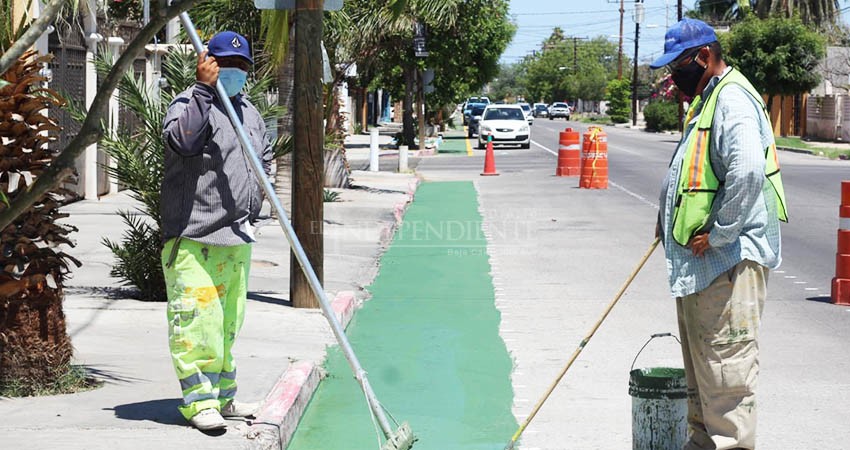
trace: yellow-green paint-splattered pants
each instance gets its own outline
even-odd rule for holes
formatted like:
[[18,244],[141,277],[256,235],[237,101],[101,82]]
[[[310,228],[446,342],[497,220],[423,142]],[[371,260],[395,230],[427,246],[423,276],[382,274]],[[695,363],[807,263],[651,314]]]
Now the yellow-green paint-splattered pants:
[[215,246],[203,244],[184,238],[167,240],[161,255],[168,298],[167,315],[169,327],[169,345],[173,363],[182,389],[183,403],[178,409],[188,419],[204,409],[219,409],[235,397],[236,391],[236,367],[231,351],[243,321],[251,254],[251,244],[232,246]]

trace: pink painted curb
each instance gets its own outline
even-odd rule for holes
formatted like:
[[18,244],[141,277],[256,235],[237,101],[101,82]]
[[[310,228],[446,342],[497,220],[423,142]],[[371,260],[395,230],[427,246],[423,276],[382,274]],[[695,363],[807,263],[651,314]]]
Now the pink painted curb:
[[343,328],[346,328],[353,316],[356,305],[356,299],[353,291],[340,291],[331,303],[331,306],[335,314],[338,321],[339,321]]
[[321,379],[320,372],[314,363],[307,361],[299,361],[290,365],[280,378],[266,398],[261,407],[247,434],[251,449],[261,450],[286,448],[293,435],[303,413]]

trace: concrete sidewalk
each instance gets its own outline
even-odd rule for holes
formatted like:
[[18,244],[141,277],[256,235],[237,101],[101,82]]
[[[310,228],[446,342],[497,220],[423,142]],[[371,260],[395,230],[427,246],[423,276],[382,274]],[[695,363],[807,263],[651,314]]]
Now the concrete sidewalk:
[[[104,383],[99,389],[70,395],[0,400],[2,449],[211,449],[278,448],[284,423],[267,423],[265,427],[234,421],[225,434],[210,437],[191,428],[176,410],[181,395],[168,352],[164,303],[147,303],[129,299],[128,294],[109,273],[114,258],[101,243],[102,237],[119,240],[124,227],[115,211],[135,208],[135,202],[123,193],[94,202],[82,201],[63,208],[80,231],[73,235],[79,245],[68,252],[85,263],[67,284],[65,312],[75,351],[75,361]],[[245,324],[235,350],[239,373],[240,400],[262,401],[278,384],[282,374],[294,363],[300,371],[306,367],[315,382],[319,376],[315,367],[324,359],[326,346],[335,342],[324,317],[318,310],[296,310],[288,302],[289,254],[288,246],[276,221],[258,230],[253,255]],[[330,298],[340,298],[346,313],[366,296],[362,286],[369,284],[376,274],[378,261],[417,185],[413,174],[376,173],[353,171],[354,188],[341,190],[341,202],[325,204],[325,286]],[[280,405],[268,404],[263,420],[293,420],[280,414]],[[296,400],[303,409],[312,392],[308,382]],[[281,399],[270,395],[271,404]],[[354,296],[337,294],[354,291]]]

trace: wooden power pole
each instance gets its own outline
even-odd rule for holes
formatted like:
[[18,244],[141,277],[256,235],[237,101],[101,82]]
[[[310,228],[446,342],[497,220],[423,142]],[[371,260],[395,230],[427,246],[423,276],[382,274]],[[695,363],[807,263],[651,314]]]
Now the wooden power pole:
[[623,47],[624,16],[624,0],[620,0],[620,6],[619,11],[620,15],[619,30],[619,39],[618,62],[618,74],[617,78],[618,80],[622,79]]
[[[292,226],[319,280],[323,281],[323,206],[324,162],[323,158],[324,144],[322,96],[322,64],[321,41],[323,30],[323,0],[296,0],[295,19],[294,138],[292,169]],[[319,304],[293,252],[290,255],[290,299],[296,308],[318,308]]]

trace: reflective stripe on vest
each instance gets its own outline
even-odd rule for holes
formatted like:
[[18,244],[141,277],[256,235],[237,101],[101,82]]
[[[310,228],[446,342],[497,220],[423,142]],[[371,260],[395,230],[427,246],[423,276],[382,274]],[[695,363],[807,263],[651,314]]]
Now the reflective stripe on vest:
[[[731,69],[719,82],[707,99],[697,120],[687,137],[685,154],[683,158],[677,188],[673,218],[673,237],[676,242],[684,246],[688,244],[693,236],[706,230],[716,194],[722,184],[716,176],[710,161],[710,143],[713,120],[719,93],[723,87],[731,83],[738,84],[754,98],[761,108],[769,125],[770,119],[760,95],[744,76],[735,69]],[[779,164],[775,144],[771,143],[765,150],[765,175],[773,190],[779,220],[787,222],[788,218],[783,187],[779,169]],[[702,100],[698,95],[693,101],[688,113],[686,123],[690,122]]]

